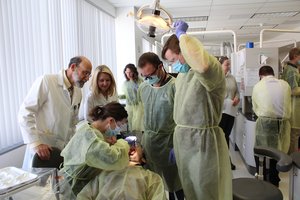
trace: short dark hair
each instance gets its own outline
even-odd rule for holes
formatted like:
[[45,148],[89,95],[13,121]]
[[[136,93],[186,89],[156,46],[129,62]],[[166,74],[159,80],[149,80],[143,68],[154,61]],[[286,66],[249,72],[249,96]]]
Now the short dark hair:
[[219,62],[222,64],[227,60],[228,60],[230,59],[226,56],[222,56],[218,58]]
[[127,111],[125,109],[120,103],[114,102],[110,102],[112,103],[109,103],[104,106],[97,106],[90,110],[89,115],[92,119],[94,121],[100,120],[104,120],[109,117],[111,117],[115,119],[116,121],[120,121],[128,117]]
[[70,68],[72,64],[76,64],[76,67],[78,67],[78,65],[82,62],[82,58],[80,56],[76,56],[76,57],[71,58],[68,66]]
[[180,49],[179,41],[176,35],[175,34],[171,35],[165,44],[162,50],[161,56],[165,61],[166,59],[165,55],[167,50],[170,49],[173,53],[180,54],[181,50]]
[[157,68],[162,64],[164,63],[160,60],[160,58],[155,53],[151,52],[147,52],[147,53],[142,54],[139,59],[138,62],[138,66],[139,68],[143,68],[147,63],[151,64],[156,68]]
[[293,60],[295,57],[300,55],[300,48],[294,47],[296,48],[292,48],[289,52],[289,60]]
[[129,63],[129,64],[126,65],[123,71],[125,77],[128,82],[129,80],[129,78],[127,76],[125,72],[126,72],[126,69],[130,69],[131,71],[132,73],[133,71],[133,79],[134,81],[138,81],[138,73],[137,69],[134,64]]
[[259,70],[259,76],[264,76],[273,75],[274,77],[274,71],[272,67],[265,65],[266,66],[262,66]]

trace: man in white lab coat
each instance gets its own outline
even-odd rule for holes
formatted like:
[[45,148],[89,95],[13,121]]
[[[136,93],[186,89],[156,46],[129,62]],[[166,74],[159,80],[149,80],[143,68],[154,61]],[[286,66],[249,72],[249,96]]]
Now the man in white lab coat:
[[81,56],[71,58],[68,69],[60,71],[58,74],[50,74],[40,77],[35,81],[20,108],[18,117],[24,142],[27,146],[23,164],[23,169],[27,169],[31,168],[32,160],[34,154],[37,153],[42,160],[46,160],[50,158],[50,152],[53,146],[62,149],[72,137],[75,131],[75,126],[78,121],[78,113],[82,96],[81,89],[90,76],[92,68],[91,62],[85,57]]

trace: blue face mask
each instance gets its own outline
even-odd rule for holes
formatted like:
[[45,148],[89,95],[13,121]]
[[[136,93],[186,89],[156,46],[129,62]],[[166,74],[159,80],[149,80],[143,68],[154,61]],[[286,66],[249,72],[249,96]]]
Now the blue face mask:
[[105,135],[109,137],[115,136],[119,134],[121,130],[121,128],[120,127],[116,125],[116,128],[115,129],[111,129],[110,124],[108,124],[108,128],[105,132]]
[[160,80],[160,79],[157,75],[153,75],[153,76],[146,77],[145,80],[146,81],[151,85],[158,83]]
[[190,69],[190,67],[186,64],[181,64],[179,60],[176,61],[176,62],[172,64],[173,70],[180,73],[187,73]]

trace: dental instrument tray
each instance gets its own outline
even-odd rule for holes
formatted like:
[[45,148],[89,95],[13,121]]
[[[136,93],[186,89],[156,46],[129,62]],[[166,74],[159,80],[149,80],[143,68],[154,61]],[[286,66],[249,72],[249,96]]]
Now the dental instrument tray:
[[38,180],[38,176],[36,175],[23,170],[15,167],[8,167],[0,169],[0,195],[7,192],[7,190],[8,190],[14,187],[20,187],[27,184]]

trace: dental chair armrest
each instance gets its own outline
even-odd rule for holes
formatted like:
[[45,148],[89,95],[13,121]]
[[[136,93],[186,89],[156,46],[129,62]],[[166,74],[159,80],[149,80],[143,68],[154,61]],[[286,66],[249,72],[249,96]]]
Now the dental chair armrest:
[[254,149],[254,154],[258,155],[266,156],[277,161],[276,168],[278,171],[282,172],[286,172],[290,170],[292,168],[293,162],[291,157],[285,153],[274,148],[268,147],[259,146],[255,146]]

